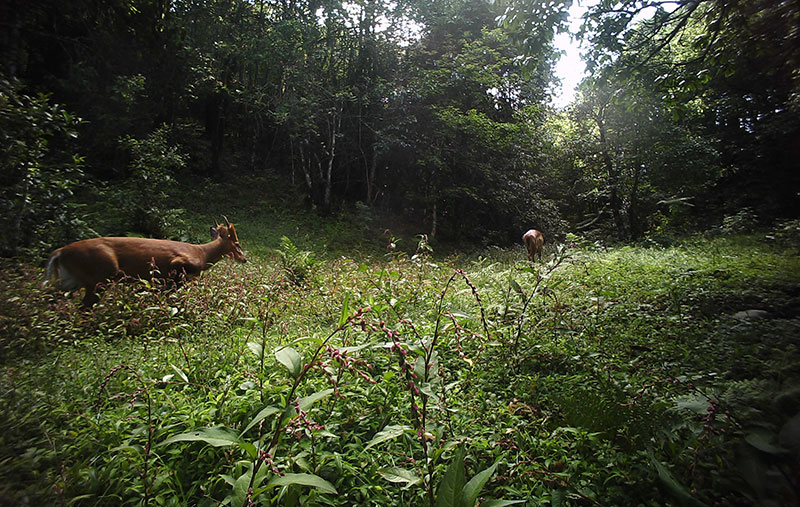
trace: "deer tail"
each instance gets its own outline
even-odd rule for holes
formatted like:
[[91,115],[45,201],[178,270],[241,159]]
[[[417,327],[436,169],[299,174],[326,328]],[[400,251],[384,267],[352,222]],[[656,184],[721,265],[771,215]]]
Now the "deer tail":
[[50,282],[59,269],[59,259],[61,252],[58,250],[52,254],[49,259],[46,266],[45,278],[43,284],[44,285]]

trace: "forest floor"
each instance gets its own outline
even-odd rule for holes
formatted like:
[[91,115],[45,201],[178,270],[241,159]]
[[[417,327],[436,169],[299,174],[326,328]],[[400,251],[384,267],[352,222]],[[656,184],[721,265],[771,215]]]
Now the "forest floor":
[[[178,290],[143,282],[111,285],[91,312],[78,309],[79,300],[41,286],[41,265],[0,262],[0,504],[127,505],[245,505],[442,505],[563,505],[787,505],[800,503],[800,260],[796,246],[765,235],[685,238],[668,247],[645,245],[607,248],[573,238],[572,244],[547,245],[544,263],[528,264],[522,248],[488,248],[462,256],[417,248],[417,238],[359,230],[352,220],[293,217],[257,203],[225,213],[235,222],[250,263],[222,262]],[[187,214],[190,231],[205,231],[205,219]],[[387,252],[383,247],[394,239],[401,248]]]

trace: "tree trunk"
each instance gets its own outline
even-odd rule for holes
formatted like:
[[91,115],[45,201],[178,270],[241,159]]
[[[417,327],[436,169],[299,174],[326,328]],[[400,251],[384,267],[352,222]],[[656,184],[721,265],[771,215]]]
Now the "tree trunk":
[[610,155],[608,146],[605,126],[602,118],[599,117],[595,118],[599,130],[602,158],[608,176],[609,196],[609,201],[618,237],[622,240],[626,238],[625,226],[623,220],[621,212],[622,204],[619,194],[618,186],[619,184],[619,175],[617,170]]
[[435,199],[433,203],[432,214],[432,224],[430,236],[431,240],[432,240],[436,237],[437,229],[438,216],[437,211],[437,203]]
[[294,187],[296,182],[295,181],[295,163],[294,154],[293,139],[290,135],[289,139],[290,147],[290,152],[291,174],[291,179],[292,187]]
[[312,207],[316,205],[311,170],[311,165],[312,161],[310,155],[306,161],[304,146],[305,142],[301,142],[299,148],[300,164],[304,177],[306,183],[309,201],[311,203]]
[[335,156],[336,140],[341,123],[341,115],[336,111],[330,124],[329,161],[328,159],[327,170],[325,176],[325,182],[323,202],[323,207],[326,212],[330,211],[331,203],[332,172]]
[[376,175],[377,167],[378,155],[377,150],[373,148],[372,159],[367,173],[366,196],[366,205],[372,206],[376,197],[377,197],[377,193],[373,196],[373,189]]
[[642,168],[642,164],[637,163],[634,173],[634,177],[630,197],[630,202],[628,208],[628,227],[632,239],[638,239],[643,235],[644,231],[643,224],[640,222],[638,212],[638,187],[641,175]]

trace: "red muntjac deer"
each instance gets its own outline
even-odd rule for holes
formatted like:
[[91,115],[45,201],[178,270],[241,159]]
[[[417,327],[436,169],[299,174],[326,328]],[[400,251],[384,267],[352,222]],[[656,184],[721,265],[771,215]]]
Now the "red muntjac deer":
[[155,276],[178,280],[184,276],[192,277],[198,275],[225,256],[231,257],[238,262],[246,262],[234,227],[224,216],[226,225],[217,224],[211,228],[212,242],[198,245],[174,241],[129,237],[101,237],[74,242],[53,252],[47,262],[45,283],[55,277],[60,278],[60,288],[73,293],[82,287],[86,290],[82,303],[87,308],[93,306],[99,299],[96,293],[100,283],[125,277],[149,278]]
[[537,230],[532,229],[523,234],[523,241],[527,249],[529,258],[531,262],[534,262],[534,257],[538,254],[540,262],[542,258],[542,252],[544,241],[542,233]]

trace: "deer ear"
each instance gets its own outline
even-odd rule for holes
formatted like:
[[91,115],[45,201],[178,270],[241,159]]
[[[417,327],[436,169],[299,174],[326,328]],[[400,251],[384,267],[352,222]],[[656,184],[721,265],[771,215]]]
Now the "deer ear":
[[218,235],[219,237],[219,232],[216,228],[212,227],[210,229],[210,234],[212,238],[213,239],[217,239]]

